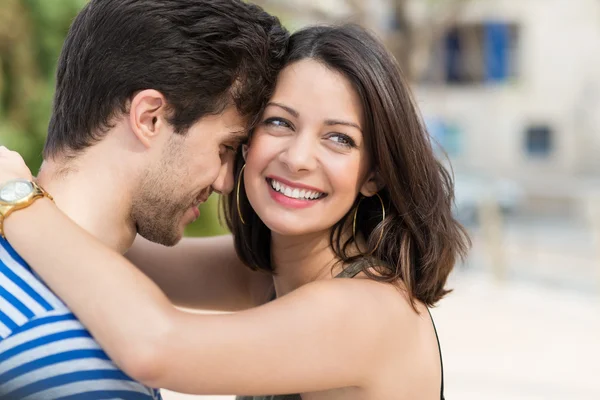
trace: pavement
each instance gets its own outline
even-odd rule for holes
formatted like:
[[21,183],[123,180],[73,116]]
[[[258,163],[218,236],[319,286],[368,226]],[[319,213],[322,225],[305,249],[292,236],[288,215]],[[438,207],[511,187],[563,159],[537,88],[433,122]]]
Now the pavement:
[[[501,283],[484,271],[465,270],[454,273],[449,286],[455,290],[432,311],[438,330],[443,351],[446,385],[446,399],[452,400],[600,400],[600,386],[597,382],[600,371],[600,292],[578,291],[570,287],[561,288],[524,280],[509,280]],[[164,400],[231,400],[233,396],[187,396],[164,391]]]
[[432,312],[437,323],[445,361],[448,399],[473,400],[600,400],[600,388],[597,384],[600,354],[600,294],[545,286],[528,281],[510,281],[502,283],[492,280],[487,274],[475,273],[465,273],[454,276],[452,285],[456,290]]

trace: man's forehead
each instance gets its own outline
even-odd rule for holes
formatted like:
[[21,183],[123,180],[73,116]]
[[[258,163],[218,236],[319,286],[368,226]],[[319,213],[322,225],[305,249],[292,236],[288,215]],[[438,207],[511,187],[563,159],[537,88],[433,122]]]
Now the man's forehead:
[[220,116],[224,125],[228,130],[233,131],[238,131],[247,130],[248,118],[245,118],[238,110],[236,106],[230,105],[221,113]]
[[230,104],[223,112],[220,116],[224,129],[229,140],[243,140],[247,139],[248,135],[248,118],[243,117],[236,107]]
[[233,129],[228,131],[226,140],[234,141],[238,141],[240,142],[245,141],[248,137],[248,133],[247,129],[243,128],[244,129]]

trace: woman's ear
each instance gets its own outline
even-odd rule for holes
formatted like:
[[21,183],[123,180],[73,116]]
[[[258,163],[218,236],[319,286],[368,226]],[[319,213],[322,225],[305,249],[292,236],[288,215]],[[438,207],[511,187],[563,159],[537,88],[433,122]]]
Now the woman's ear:
[[132,131],[139,141],[146,147],[150,147],[155,139],[159,134],[166,120],[167,105],[166,100],[161,92],[151,89],[146,89],[135,94],[131,101],[129,115],[130,126]]
[[360,192],[364,197],[370,197],[374,195],[384,188],[384,184],[381,179],[378,173],[372,172],[368,177],[361,187]]

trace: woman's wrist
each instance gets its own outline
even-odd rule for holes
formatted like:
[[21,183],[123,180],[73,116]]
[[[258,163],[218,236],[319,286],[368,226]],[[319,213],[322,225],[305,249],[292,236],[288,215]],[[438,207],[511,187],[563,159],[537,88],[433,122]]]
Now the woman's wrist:
[[37,199],[31,204],[28,207],[14,211],[4,218],[2,225],[3,234],[7,240],[11,241],[11,239],[25,237],[29,237],[33,238],[41,225],[47,223],[44,219],[39,217],[46,215],[45,210],[50,210],[51,207],[56,207],[50,198],[44,196]]

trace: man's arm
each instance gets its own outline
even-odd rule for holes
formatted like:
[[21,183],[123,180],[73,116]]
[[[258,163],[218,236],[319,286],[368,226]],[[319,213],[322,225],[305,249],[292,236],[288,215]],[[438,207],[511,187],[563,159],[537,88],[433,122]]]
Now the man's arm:
[[166,294],[175,305],[186,308],[228,311],[235,311],[250,308],[264,303],[269,300],[269,294],[272,290],[272,277],[265,273],[252,271],[241,262],[235,253],[232,235],[202,238],[185,238],[174,247],[167,247],[148,241],[138,235],[132,247],[126,254],[127,258],[154,281]]

